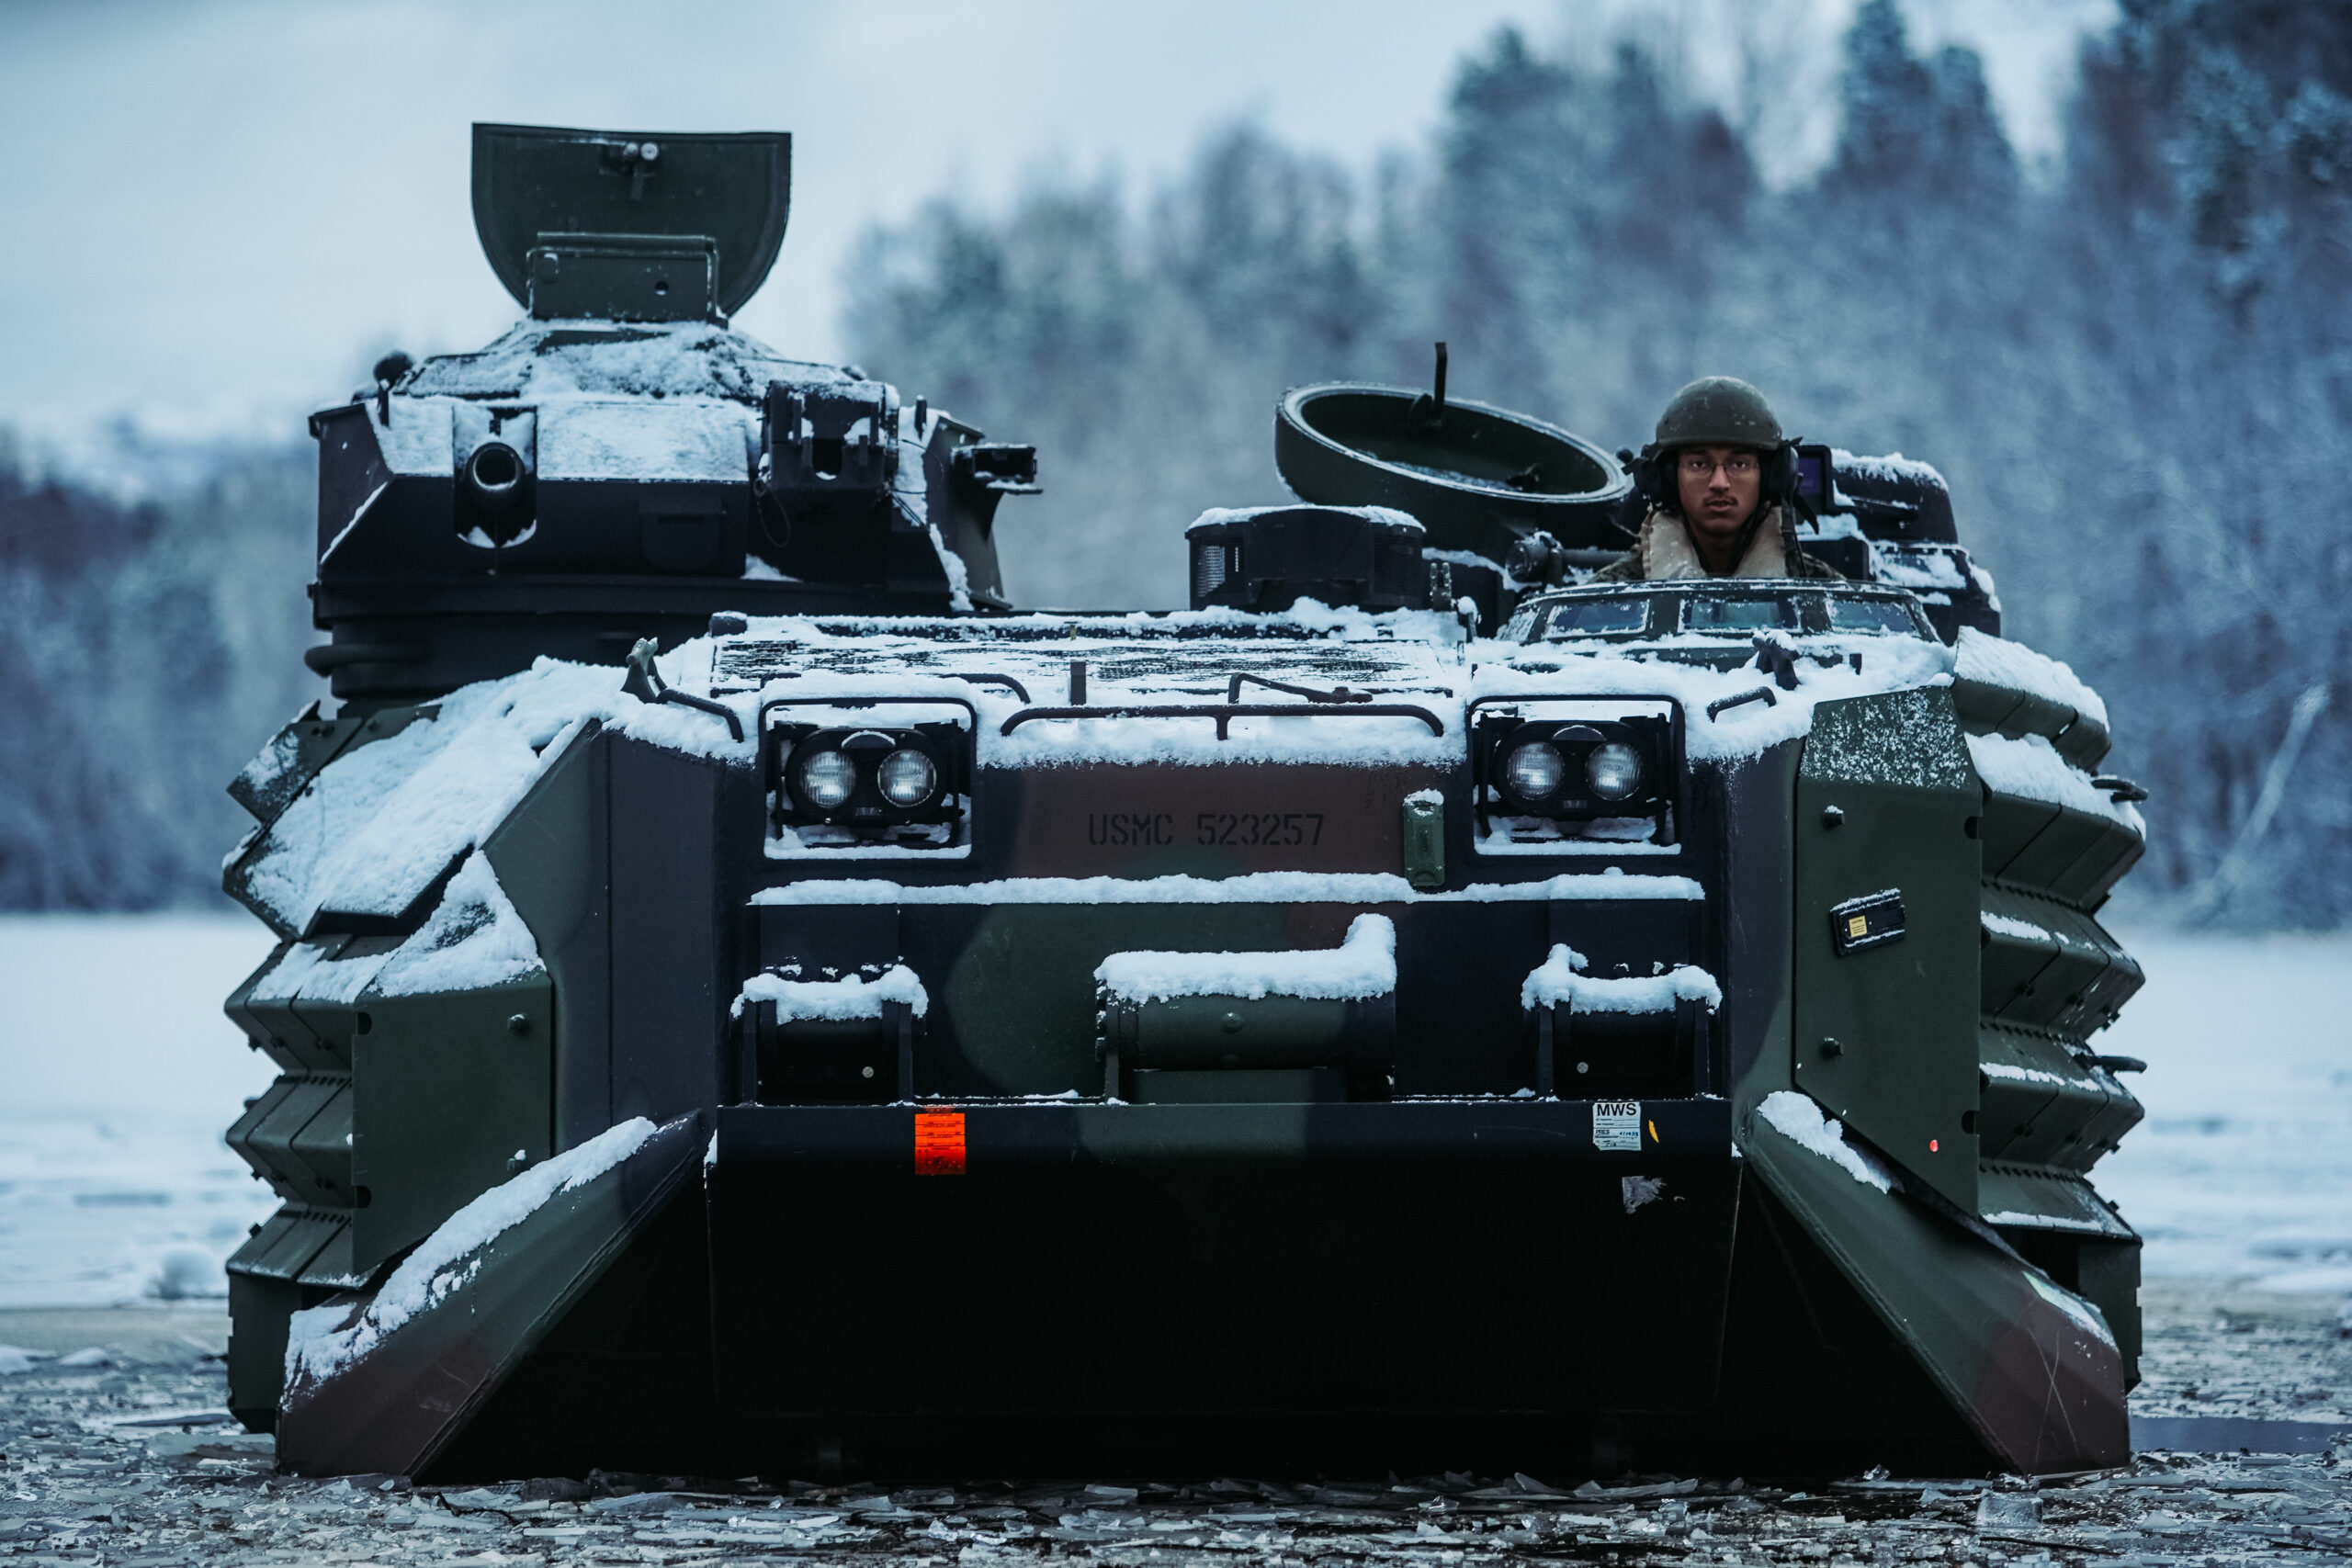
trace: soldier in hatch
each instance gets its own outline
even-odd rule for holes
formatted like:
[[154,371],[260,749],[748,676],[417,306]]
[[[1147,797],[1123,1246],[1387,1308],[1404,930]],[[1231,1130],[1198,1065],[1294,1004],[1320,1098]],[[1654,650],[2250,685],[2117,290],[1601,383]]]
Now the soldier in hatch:
[[1801,550],[1794,534],[1794,507],[1786,492],[1791,457],[1776,417],[1761,393],[1743,380],[1716,377],[1693,381],[1676,393],[1657,422],[1655,439],[1642,457],[1654,467],[1654,478],[1641,491],[1648,505],[1631,550],[1594,574],[1592,581],[1623,581],[1713,577],[1838,579],[1841,573]]

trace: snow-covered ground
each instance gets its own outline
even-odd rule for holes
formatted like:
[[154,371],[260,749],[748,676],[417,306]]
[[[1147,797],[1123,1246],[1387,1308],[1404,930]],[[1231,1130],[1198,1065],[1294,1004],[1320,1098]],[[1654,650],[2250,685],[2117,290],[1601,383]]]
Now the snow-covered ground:
[[[274,1204],[220,1143],[221,1132],[273,1074],[220,1013],[220,999],[270,949],[266,931],[250,918],[187,916],[0,917],[0,1307],[96,1304],[154,1295],[220,1293],[217,1266]],[[2132,1081],[2150,1115],[2095,1179],[2146,1236],[2149,1274],[2243,1276],[2277,1289],[2352,1291],[2352,935],[2239,939],[2126,933],[2151,981],[2098,1047],[2147,1059],[2152,1070]]]

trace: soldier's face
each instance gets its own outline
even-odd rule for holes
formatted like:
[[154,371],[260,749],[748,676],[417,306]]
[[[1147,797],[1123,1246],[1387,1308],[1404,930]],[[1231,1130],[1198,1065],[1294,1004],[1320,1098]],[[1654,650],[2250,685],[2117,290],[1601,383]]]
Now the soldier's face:
[[1754,512],[1760,497],[1761,466],[1757,452],[1746,447],[1712,446],[1683,448],[1677,460],[1679,493],[1683,513],[1695,534],[1711,540],[1724,541],[1734,537]]

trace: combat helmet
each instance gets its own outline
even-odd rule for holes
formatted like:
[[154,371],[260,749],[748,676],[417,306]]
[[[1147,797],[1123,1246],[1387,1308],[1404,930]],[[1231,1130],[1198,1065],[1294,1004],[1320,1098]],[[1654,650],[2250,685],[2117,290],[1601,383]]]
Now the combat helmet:
[[1691,381],[1674,394],[1657,422],[1651,451],[1659,453],[1687,446],[1741,446],[1769,451],[1780,446],[1784,436],[1770,403],[1758,389],[1743,380],[1727,377],[1709,377]]

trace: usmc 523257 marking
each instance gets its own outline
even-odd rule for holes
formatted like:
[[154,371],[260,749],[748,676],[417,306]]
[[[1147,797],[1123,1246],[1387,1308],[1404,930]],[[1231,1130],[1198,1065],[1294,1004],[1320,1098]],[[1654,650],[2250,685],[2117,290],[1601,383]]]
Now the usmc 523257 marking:
[[1172,847],[1186,841],[1198,846],[1319,846],[1326,814],[1317,812],[1194,812],[1190,840],[1181,839],[1175,812],[1122,812],[1088,814],[1086,840],[1092,847]]

